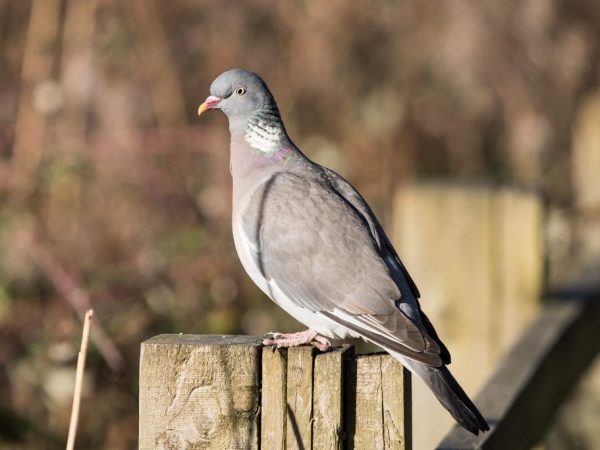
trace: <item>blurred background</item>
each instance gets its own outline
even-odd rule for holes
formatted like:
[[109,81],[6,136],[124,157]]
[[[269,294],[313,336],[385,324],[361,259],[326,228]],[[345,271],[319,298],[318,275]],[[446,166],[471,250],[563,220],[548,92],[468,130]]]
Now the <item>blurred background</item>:
[[[597,0],[453,1],[309,2],[168,0],[0,0],[0,448],[33,449],[62,448],[66,439],[83,312],[91,305],[96,310],[77,443],[79,448],[134,449],[137,445],[137,375],[140,342],[159,333],[261,334],[302,329],[261,294],[244,273],[234,251],[230,228],[230,186],[227,119],[220,113],[195,116],[214,78],[227,69],[241,67],[256,71],[267,81],[279,104],[291,138],[314,160],[335,169],[359,188],[396,241],[400,253],[422,291],[425,311],[437,273],[419,267],[419,248],[428,246],[402,218],[411,211],[407,196],[427,180],[463,186],[512,187],[540,199],[532,221],[541,231],[533,241],[531,297],[583,270],[593,274],[600,254],[600,14]],[[581,384],[580,403],[553,426],[555,448],[597,448],[600,442],[592,432],[600,413],[598,367]],[[447,422],[427,441],[415,436],[415,449],[433,445],[449,426]],[[489,371],[483,368],[468,390],[474,394]],[[458,234],[455,243],[459,248],[473,236]],[[444,239],[444,217],[434,232]],[[442,307],[432,314],[451,321]],[[465,308],[479,299],[463,298]]]

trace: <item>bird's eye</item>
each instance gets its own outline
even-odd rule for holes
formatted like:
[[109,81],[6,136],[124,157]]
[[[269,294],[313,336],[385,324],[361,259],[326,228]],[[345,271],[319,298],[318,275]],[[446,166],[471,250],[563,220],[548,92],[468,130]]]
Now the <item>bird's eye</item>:
[[244,95],[246,92],[245,88],[241,86],[240,86],[235,89],[235,94],[240,95]]

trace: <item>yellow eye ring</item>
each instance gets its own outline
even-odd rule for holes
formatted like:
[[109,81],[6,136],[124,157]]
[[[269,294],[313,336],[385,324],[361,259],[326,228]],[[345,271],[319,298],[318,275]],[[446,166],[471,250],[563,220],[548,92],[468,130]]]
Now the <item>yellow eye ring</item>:
[[235,89],[235,94],[238,95],[244,95],[246,92],[245,88],[241,86],[240,86]]

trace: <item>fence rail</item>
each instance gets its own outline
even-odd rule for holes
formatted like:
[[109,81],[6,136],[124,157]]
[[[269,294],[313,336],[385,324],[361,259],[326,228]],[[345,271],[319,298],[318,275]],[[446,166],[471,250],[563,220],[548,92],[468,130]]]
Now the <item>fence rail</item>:
[[490,431],[475,437],[457,426],[439,443],[438,450],[508,449],[515,450],[528,450],[542,440],[553,415],[598,353],[600,346],[600,293],[588,290],[571,293],[574,299],[550,301],[515,345],[504,358],[475,401],[490,424]]

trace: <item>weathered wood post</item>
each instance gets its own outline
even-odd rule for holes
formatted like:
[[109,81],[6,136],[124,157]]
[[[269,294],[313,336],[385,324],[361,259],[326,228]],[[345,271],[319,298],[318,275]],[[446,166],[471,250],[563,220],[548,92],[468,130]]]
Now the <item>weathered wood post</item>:
[[207,449],[258,449],[260,370],[260,348],[257,339],[241,336],[229,336],[161,335],[144,342],[141,349],[139,416],[139,450],[200,448]]
[[140,415],[139,446],[140,450],[155,449],[337,449],[345,447],[352,449],[374,448],[406,450],[411,448],[410,375],[388,355],[380,354],[354,356],[353,348],[345,346],[322,354],[309,346],[280,350],[261,346],[258,339],[244,336],[161,335],[142,343],[140,371]]

